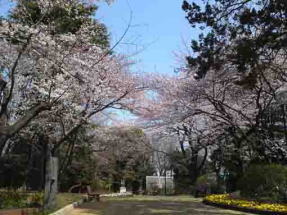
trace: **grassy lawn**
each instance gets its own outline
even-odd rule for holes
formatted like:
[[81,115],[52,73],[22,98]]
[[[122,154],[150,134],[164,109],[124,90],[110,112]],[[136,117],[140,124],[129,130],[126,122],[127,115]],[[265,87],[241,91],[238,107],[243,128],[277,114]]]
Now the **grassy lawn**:
[[54,212],[74,202],[75,202],[79,201],[85,197],[85,194],[68,193],[58,193],[56,199],[57,197],[57,207],[52,210],[47,211],[44,213],[42,214],[49,214]]
[[197,199],[190,196],[173,196],[169,197],[161,196],[134,196],[136,197],[112,198],[106,198],[102,199],[100,203],[94,202],[86,203],[74,211],[72,215],[187,215],[191,214],[196,215],[246,215],[246,213],[238,212],[227,210],[220,209],[208,206],[201,203],[201,199]]
[[[65,193],[61,193],[57,194],[57,207],[52,210],[48,211],[47,211],[44,213],[38,213],[41,214],[47,214],[51,213],[72,203],[80,200],[84,198],[85,196],[85,194],[81,194]],[[30,198],[36,195],[40,197],[39,202],[41,204],[43,204],[43,193],[27,193],[29,192],[23,194],[25,194],[25,197],[23,201],[23,205],[17,205],[16,206],[17,201],[13,199],[9,199],[10,205],[7,206],[0,210],[0,215],[4,215],[5,214],[1,212],[1,210],[12,209],[27,208],[26,203],[27,201],[31,201],[29,200],[25,200],[29,197]],[[1,201],[1,197],[0,195],[0,199]],[[22,200],[21,203],[22,204]]]

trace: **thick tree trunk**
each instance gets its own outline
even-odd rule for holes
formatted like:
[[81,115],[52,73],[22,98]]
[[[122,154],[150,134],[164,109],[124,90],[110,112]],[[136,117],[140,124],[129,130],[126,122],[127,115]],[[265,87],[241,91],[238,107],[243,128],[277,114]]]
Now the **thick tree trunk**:
[[44,201],[44,208],[45,210],[49,210],[55,208],[56,204],[56,196],[58,188],[58,158],[52,156],[51,150],[49,145],[47,145],[46,149],[46,153],[45,178],[45,182]]

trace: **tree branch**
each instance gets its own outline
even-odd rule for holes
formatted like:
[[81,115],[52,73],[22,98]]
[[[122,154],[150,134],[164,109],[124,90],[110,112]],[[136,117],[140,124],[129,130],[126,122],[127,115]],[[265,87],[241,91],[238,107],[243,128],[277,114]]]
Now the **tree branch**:
[[45,103],[40,103],[29,110],[21,119],[17,120],[13,125],[7,126],[0,128],[0,136],[3,135],[10,137],[11,136],[18,132],[24,127],[35,117],[40,113],[43,111],[48,110],[51,108],[49,104]]

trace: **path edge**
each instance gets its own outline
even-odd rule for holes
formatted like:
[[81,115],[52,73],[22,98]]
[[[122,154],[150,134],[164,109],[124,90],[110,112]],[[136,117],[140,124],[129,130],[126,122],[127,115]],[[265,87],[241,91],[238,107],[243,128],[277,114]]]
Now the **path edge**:
[[60,209],[54,212],[49,214],[50,215],[67,215],[71,213],[71,211],[75,209],[75,208],[88,201],[88,197],[83,197],[82,199],[76,202],[70,203],[72,204],[67,205]]

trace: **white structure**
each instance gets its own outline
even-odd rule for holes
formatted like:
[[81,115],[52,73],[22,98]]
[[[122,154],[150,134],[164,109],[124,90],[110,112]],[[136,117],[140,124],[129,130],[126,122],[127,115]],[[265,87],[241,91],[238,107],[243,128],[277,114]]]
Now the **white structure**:
[[147,192],[151,194],[155,193],[160,194],[173,194],[174,190],[174,178],[169,176],[146,176],[146,188]]
[[120,194],[121,193],[122,194],[127,192],[125,185],[125,180],[121,180]]
[[126,193],[127,192],[126,187],[120,187],[120,193]]

